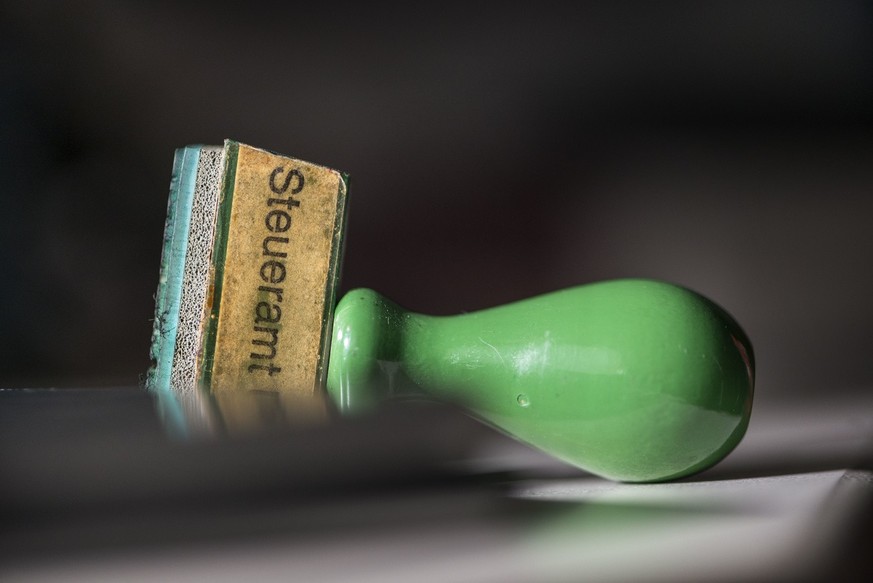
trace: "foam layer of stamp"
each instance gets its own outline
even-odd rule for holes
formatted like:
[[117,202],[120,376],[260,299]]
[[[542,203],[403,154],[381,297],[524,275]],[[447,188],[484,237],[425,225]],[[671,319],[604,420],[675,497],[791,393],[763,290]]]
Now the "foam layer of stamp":
[[180,304],[182,291],[193,195],[201,148],[197,146],[189,146],[176,151],[173,165],[158,288],[156,295],[156,306],[151,348],[152,367],[149,371],[146,380],[147,387],[157,393],[164,415],[170,418],[172,426],[176,427],[182,424],[182,412],[170,389],[170,380],[177,335]]

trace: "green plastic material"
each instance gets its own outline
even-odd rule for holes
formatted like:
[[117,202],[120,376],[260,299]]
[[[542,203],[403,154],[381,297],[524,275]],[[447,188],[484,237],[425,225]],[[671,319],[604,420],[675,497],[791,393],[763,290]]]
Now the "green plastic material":
[[602,476],[621,481],[658,481],[682,477],[709,467],[727,455],[743,437],[750,416],[754,381],[754,363],[751,343],[736,322],[723,309],[694,292],[665,283],[643,280],[618,280],[573,288],[487,310],[451,317],[434,317],[410,313],[368,289],[353,290],[344,297],[336,309],[327,390],[342,413],[368,412],[389,396],[419,394],[463,404],[480,418],[515,437],[575,465]]

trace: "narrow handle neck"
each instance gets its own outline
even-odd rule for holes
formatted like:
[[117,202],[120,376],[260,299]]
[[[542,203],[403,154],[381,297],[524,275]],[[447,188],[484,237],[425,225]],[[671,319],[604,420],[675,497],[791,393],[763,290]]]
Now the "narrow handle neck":
[[387,397],[414,390],[415,386],[407,377],[403,370],[408,337],[417,335],[426,317],[410,313],[370,289],[358,289],[348,293],[336,310],[327,384],[330,395],[341,412],[348,414],[366,413],[373,410]]

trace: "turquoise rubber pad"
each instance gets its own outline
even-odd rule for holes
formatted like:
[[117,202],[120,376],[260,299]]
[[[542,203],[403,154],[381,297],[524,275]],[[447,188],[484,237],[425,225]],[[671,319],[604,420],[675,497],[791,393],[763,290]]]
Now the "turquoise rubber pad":
[[171,181],[158,288],[156,296],[155,320],[150,351],[152,364],[145,381],[146,388],[158,397],[158,406],[168,426],[184,431],[184,418],[181,405],[171,388],[170,381],[178,324],[182,286],[192,210],[192,203],[199,160],[202,145],[184,147],[176,150]]

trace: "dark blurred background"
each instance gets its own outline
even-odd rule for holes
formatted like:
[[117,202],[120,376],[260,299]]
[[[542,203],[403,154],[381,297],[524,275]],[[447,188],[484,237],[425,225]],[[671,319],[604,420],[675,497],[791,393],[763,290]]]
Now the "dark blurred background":
[[764,408],[794,398],[834,399],[873,387],[873,162],[873,5],[863,2],[702,2],[504,3],[307,3],[82,1],[73,3],[7,0],[0,10],[0,387],[132,385],[146,368],[173,149],[181,145],[234,139],[341,169],[352,175],[351,210],[342,287],[371,286],[413,310],[437,314],[468,311],[599,279],[639,276],[670,280],[709,295],[735,315],[755,343],[759,366],[757,400]]

